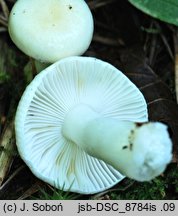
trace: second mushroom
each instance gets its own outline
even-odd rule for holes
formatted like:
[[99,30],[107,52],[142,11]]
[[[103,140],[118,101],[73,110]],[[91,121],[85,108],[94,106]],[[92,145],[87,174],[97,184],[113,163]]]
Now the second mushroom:
[[29,0],[31,1],[23,0],[17,0],[12,9],[10,14],[8,26],[9,34],[12,40],[16,45],[19,49],[29,56],[36,60],[37,69],[39,72],[41,68],[45,68],[49,63],[53,63],[60,59],[65,57],[82,55],[88,48],[91,42],[93,34],[93,18],[90,10],[88,6],[84,0]]

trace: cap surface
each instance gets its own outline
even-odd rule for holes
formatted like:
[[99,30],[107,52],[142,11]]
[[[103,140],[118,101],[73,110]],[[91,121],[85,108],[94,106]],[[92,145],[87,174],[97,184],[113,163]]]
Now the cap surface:
[[69,57],[55,63],[37,75],[31,83],[26,89],[22,97],[17,110],[15,121],[15,125],[17,145],[20,155],[36,176],[54,186],[62,189],[87,194],[96,193],[109,188],[116,184],[124,178],[118,171],[104,162],[88,155],[78,146],[64,138],[61,131],[67,113],[74,107],[79,104],[86,104],[95,109],[101,116],[124,120],[128,120],[138,122],[143,122],[147,121],[147,106],[144,97],[136,86],[122,73],[117,69],[111,65],[98,59],[87,57]]
[[81,55],[86,51],[89,46],[92,39],[93,33],[93,20],[92,15],[89,8],[84,0],[18,0],[14,5],[10,14],[9,23],[9,33],[13,41],[17,46],[21,50],[26,54],[40,61],[52,63],[62,58],[75,55]]

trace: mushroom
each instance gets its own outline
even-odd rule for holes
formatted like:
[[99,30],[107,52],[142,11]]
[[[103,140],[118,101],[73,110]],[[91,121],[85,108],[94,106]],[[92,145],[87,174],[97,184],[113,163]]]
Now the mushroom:
[[[52,63],[62,58],[75,55],[80,55],[84,53],[89,46],[92,39],[93,31],[93,20],[92,15],[89,8],[84,0],[33,0],[28,1],[26,0],[18,0],[14,5],[12,9],[10,14],[8,27],[10,36],[12,40],[17,46],[19,49],[29,56],[43,63]],[[44,64],[41,65],[44,67]]]
[[[154,123],[140,124],[148,121],[147,107],[146,102],[142,94],[136,86],[121,72],[113,66],[103,61],[89,57],[68,57],[53,64],[36,76],[26,89],[19,103],[15,120],[15,126],[17,145],[20,155],[36,176],[46,182],[60,189],[86,194],[96,193],[107,189],[116,184],[124,178],[123,174],[139,180],[149,179],[162,172],[166,165],[170,160],[171,153],[170,140],[165,126],[160,123]],[[140,122],[139,125],[133,122]]]
[[[158,122],[151,122],[144,124],[137,124],[132,122],[100,117],[94,111],[88,110],[86,106],[80,105],[70,112],[64,122],[63,134],[67,138],[76,143],[86,152],[90,155],[104,161],[108,164],[112,165],[115,169],[120,171],[124,175],[138,181],[147,181],[151,180],[162,173],[172,158],[172,144],[167,130],[167,126]],[[76,114],[83,116],[83,121],[81,122],[76,120]],[[88,117],[86,123],[84,116],[89,114],[87,113],[91,113],[92,119]],[[77,132],[73,129],[73,128],[77,128]]]

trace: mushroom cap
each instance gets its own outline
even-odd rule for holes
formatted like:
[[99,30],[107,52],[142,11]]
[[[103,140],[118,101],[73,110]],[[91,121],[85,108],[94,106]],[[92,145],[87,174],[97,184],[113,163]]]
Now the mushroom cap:
[[147,106],[144,97],[137,87],[121,72],[113,66],[103,61],[89,57],[68,57],[57,62],[47,68],[35,77],[26,89],[18,105],[15,121],[15,126],[17,146],[20,154],[23,159],[37,177],[60,189],[86,194],[96,193],[107,189],[116,184],[125,177],[111,166],[102,161],[89,155],[85,152],[77,145],[70,141],[65,139],[62,133],[62,127],[67,113],[74,107],[80,104],[86,104],[93,108],[100,116],[136,122],[144,122],[148,120]]
[[33,0],[28,1],[26,0],[18,0],[14,5],[11,11],[9,19],[9,33],[13,42],[17,45],[16,46],[26,54],[42,62],[52,63],[62,58],[70,56],[79,55],[83,54],[89,46],[92,39],[93,33],[93,20],[92,15],[89,8],[84,0]]

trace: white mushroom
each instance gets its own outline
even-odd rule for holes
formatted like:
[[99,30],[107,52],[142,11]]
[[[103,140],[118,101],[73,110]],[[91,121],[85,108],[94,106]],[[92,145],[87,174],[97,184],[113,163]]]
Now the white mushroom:
[[[144,97],[136,86],[122,73],[110,64],[94,58],[86,57],[69,57],[55,63],[40,73],[35,78],[25,91],[19,104],[16,115],[15,125],[17,145],[20,155],[36,176],[56,187],[81,193],[89,194],[98,192],[109,188],[116,184],[124,178],[122,174],[106,162],[111,162],[100,155],[105,150],[110,154],[107,148],[115,153],[115,143],[111,142],[114,138],[108,142],[108,147],[105,146],[101,147],[97,140],[100,136],[95,133],[100,129],[93,125],[98,118],[103,120],[108,119],[119,122],[121,121],[142,122],[147,121],[147,106]],[[106,130],[102,132],[103,140],[113,132],[119,135],[120,131],[116,131],[113,127],[107,126]],[[83,137],[84,128],[90,126],[97,129],[93,131],[87,129],[86,137]],[[122,129],[122,137],[127,132]],[[132,128],[134,123],[130,123]],[[95,155],[100,157],[96,159]],[[127,142],[127,134],[125,139]],[[123,156],[118,155],[118,158]]]
[[142,124],[137,124],[132,122],[103,117],[98,113],[86,105],[79,105],[71,110],[64,122],[63,133],[67,140],[68,138],[75,143],[90,155],[104,161],[109,164],[126,176],[139,181],[147,181],[151,180],[162,173],[165,169],[168,163],[170,163],[172,158],[172,143],[167,130],[167,126],[161,123],[153,123],[153,122]]
[[93,31],[93,20],[92,15],[89,8],[84,0],[18,0],[14,5],[11,11],[9,19],[9,33],[13,42],[17,45],[17,47],[21,50],[26,54],[35,59],[42,62],[52,63],[62,58],[75,55],[80,55],[84,53],[89,46],[92,39]]

